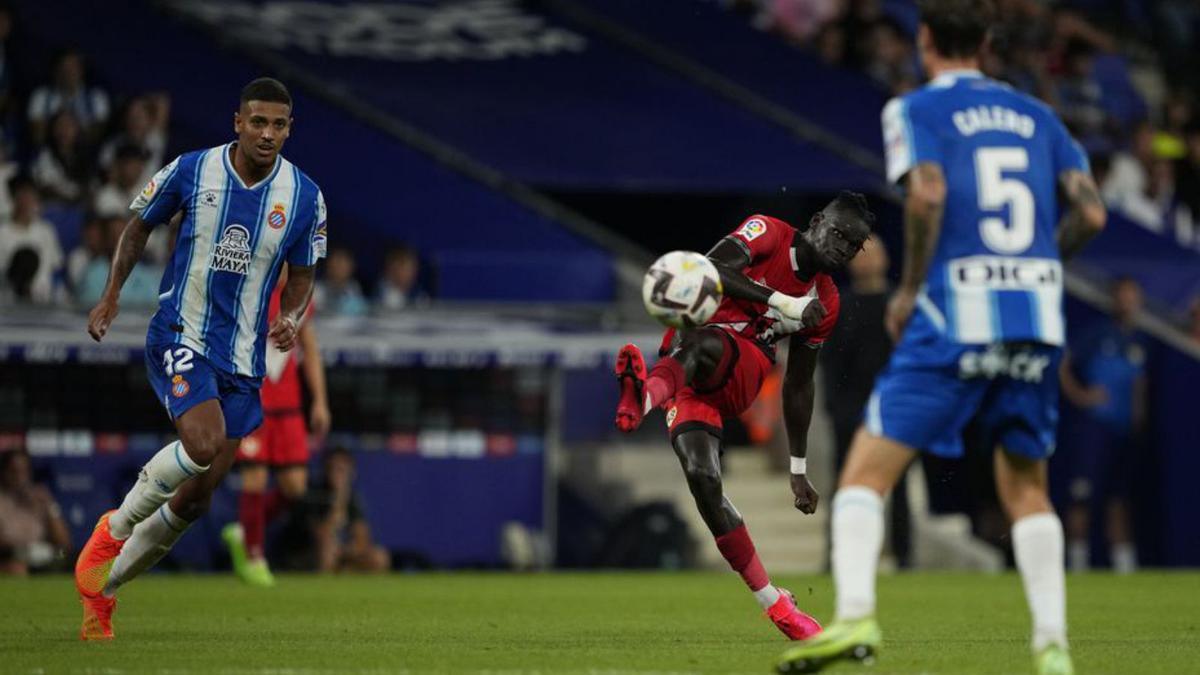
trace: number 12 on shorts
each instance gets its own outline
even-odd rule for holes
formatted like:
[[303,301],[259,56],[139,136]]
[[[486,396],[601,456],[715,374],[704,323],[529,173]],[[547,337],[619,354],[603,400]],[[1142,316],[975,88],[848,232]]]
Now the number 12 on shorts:
[[173,350],[169,349],[163,351],[164,371],[168,376],[189,371],[193,368],[192,360],[194,356],[194,352],[191,348],[181,347]]

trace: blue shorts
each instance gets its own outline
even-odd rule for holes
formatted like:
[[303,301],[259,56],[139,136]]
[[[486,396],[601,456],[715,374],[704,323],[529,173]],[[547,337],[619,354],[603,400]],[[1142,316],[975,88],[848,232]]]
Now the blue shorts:
[[1047,459],[1055,450],[1058,415],[1058,369],[1062,354],[1062,348],[1033,342],[1004,342],[986,345],[965,345],[948,340],[917,310],[887,366],[877,380],[865,413],[868,432],[941,457],[954,458],[963,456],[962,428],[975,417],[992,443],[999,443],[1009,452],[1033,459]]
[[147,345],[145,354],[148,379],[157,396],[173,421],[198,404],[211,399],[218,399],[224,418],[227,438],[239,439],[248,435],[261,425],[263,417],[260,395],[261,378],[234,375],[214,367],[200,354],[180,343]]

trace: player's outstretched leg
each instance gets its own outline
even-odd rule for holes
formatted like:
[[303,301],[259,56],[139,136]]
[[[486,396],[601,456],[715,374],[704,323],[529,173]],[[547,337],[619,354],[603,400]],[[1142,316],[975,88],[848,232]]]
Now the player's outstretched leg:
[[616,427],[627,434],[637,429],[646,414],[673,398],[677,392],[692,383],[694,377],[704,382],[720,364],[726,345],[721,329],[702,327],[697,329],[681,332],[677,344],[669,354],[662,356],[648,374],[642,353],[634,344],[627,344],[618,352],[615,370],[620,385],[620,396],[616,418]]
[[875,579],[878,560],[882,546],[884,525],[882,496],[902,474],[916,454],[913,450],[890,439],[870,435],[861,429],[854,440],[841,477],[839,489],[833,501],[831,534],[833,543],[832,562],[837,597],[835,621],[819,635],[800,644],[781,655],[776,668],[782,673],[815,672],[839,660],[872,661],[882,642],[881,631],[875,619]]
[[714,537],[718,548],[733,570],[740,575],[770,619],[789,639],[800,640],[811,636],[821,631],[819,623],[796,607],[794,596],[786,590],[775,587],[771,582],[741,516],[723,493],[719,461],[719,440],[708,432],[697,430],[679,434],[674,440],[674,447],[682,465],[689,487],[701,515]]
[[1067,650],[1065,576],[1063,563],[1064,545],[1063,528],[1048,497],[1045,461],[1034,460],[997,450],[995,457],[995,469],[998,494],[1013,525],[1011,530],[1014,553],[1033,621],[1031,646],[1034,653],[1035,672],[1041,675],[1070,675],[1074,672],[1071,658]]

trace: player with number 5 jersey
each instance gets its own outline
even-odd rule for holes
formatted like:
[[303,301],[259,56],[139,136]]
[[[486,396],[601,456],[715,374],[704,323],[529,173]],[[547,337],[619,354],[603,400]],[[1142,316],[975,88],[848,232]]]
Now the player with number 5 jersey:
[[[150,323],[146,345],[146,366],[151,386],[177,428],[179,439],[162,448],[146,463],[119,508],[102,515],[76,563],[76,586],[84,607],[82,639],[111,639],[116,590],[162,559],[190,524],[205,512],[213,491],[231,467],[241,439],[256,429],[264,419],[258,391],[264,374],[266,339],[286,353],[296,343],[300,322],[312,293],[315,266],[326,250],[326,214],[323,198],[316,184],[279,153],[292,127],[292,99],[282,82],[262,77],[244,86],[233,120],[236,141],[180,156],[157,173],[130,206],[134,214],[123,232],[103,296],[89,316],[89,334],[99,342],[117,314],[121,286],[140,257],[150,231],[181,215],[177,244],[163,278],[159,307]],[[268,324],[270,298],[285,264],[288,269],[277,316]]]
[[985,47],[993,9],[989,0],[920,0],[918,44],[929,81],[923,88],[890,101],[882,112],[887,178],[904,189],[905,252],[901,281],[884,318],[897,347],[876,383],[844,467],[832,508],[833,568],[837,592],[836,618],[824,633],[786,652],[778,664],[782,672],[811,672],[840,659],[870,660],[882,644],[875,617],[874,578],[883,536],[883,498],[920,451],[951,458],[962,456],[961,430],[973,417],[995,451],[994,461],[998,494],[1012,525],[1013,548],[1033,620],[1032,645],[1036,672],[1064,675],[1073,671],[1066,638],[1062,527],[1046,494],[1046,460],[1053,453],[1058,413],[1057,373],[1064,339],[1062,262],[1103,228],[1106,216],[1083,152],[1048,106],[978,72],[979,52]]

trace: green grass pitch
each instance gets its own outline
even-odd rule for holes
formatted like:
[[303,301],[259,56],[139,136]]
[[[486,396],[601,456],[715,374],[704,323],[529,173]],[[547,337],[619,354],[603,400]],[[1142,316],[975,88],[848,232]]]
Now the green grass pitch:
[[[123,589],[115,620],[115,643],[79,643],[79,606],[69,577],[0,580],[0,673],[270,673],[277,675],[340,672],[596,673],[652,672],[765,673],[787,644],[763,616],[735,575],[710,573],[480,574],[458,573],[355,577],[284,576],[275,590],[242,587],[231,576],[148,576]],[[881,577],[878,594],[885,644],[876,666],[841,665],[834,672],[893,673],[1029,673],[1032,666],[1027,647],[1028,618],[1019,579],[1011,574],[997,576],[923,573]],[[1095,575],[1069,577],[1069,620],[1078,673],[1200,673],[1200,573],[1150,573],[1126,577]],[[828,576],[779,578],[820,620],[830,617],[833,584]]]

